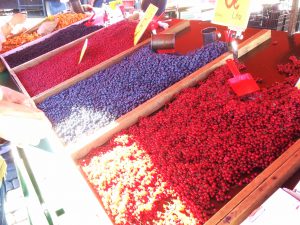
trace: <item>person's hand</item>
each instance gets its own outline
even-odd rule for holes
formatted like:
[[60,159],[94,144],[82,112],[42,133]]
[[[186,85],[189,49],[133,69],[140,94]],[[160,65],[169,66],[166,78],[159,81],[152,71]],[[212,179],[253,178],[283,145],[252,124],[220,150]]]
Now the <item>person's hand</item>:
[[35,106],[32,100],[27,96],[23,94],[6,87],[2,86],[0,86],[0,100],[1,100],[13,103],[24,105],[24,106],[35,107]]
[[93,11],[93,7],[92,4],[82,4],[82,7],[85,12],[89,12]]
[[6,101],[0,101],[0,137],[4,139],[12,142],[18,146],[27,145],[27,144],[36,145],[40,142],[41,139],[46,137],[51,131],[51,125],[46,117],[43,112],[38,109],[24,105],[10,102]]
[[19,13],[15,13],[17,14],[14,14],[12,18],[11,18],[9,22],[10,22],[12,26],[16,26],[15,25],[24,23],[27,17],[27,15],[25,14]]

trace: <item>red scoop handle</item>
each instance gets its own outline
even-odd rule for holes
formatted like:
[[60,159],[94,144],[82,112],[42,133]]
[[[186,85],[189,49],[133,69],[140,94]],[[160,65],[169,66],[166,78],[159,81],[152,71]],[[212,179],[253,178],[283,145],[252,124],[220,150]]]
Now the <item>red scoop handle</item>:
[[237,67],[237,66],[233,59],[228,59],[227,58],[226,63],[229,69],[232,73],[234,76],[235,77],[241,75],[241,74],[238,68]]
[[93,26],[94,17],[96,13],[94,12],[96,11],[92,10],[93,14],[91,17],[84,25],[88,27],[91,26]]

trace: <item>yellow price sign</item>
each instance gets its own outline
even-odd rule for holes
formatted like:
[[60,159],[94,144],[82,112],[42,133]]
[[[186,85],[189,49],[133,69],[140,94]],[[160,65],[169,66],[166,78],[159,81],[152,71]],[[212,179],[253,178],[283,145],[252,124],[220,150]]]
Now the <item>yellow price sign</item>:
[[134,37],[134,45],[136,45],[139,41],[150,23],[154,17],[157,11],[158,11],[158,7],[152,4],[150,4],[147,9],[144,15],[144,17],[140,21],[137,26],[135,30]]
[[246,29],[250,15],[250,8],[251,0],[217,0],[215,8],[214,18],[213,18],[212,22],[216,24],[242,29]]
[[117,5],[117,1],[110,1],[109,4],[110,8],[114,10],[115,10]]
[[88,44],[88,39],[86,38],[83,46],[81,52],[78,64],[80,64],[86,51]]

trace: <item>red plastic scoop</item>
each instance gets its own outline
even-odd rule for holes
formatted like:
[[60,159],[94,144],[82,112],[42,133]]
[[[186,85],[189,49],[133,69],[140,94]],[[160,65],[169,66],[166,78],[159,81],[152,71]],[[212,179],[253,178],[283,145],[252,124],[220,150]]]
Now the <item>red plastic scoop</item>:
[[233,59],[227,59],[226,62],[227,65],[234,76],[234,77],[228,80],[232,89],[238,96],[242,96],[260,90],[259,86],[257,84],[251,75],[252,74],[247,73],[245,74],[241,74],[236,65]]

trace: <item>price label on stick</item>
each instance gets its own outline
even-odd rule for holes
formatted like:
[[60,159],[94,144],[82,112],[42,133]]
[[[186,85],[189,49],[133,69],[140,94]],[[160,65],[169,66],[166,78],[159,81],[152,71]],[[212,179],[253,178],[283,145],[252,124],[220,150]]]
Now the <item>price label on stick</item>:
[[80,64],[86,51],[88,43],[88,39],[86,38],[83,46],[81,51],[80,58],[78,64]]
[[247,26],[250,15],[250,10],[251,0],[217,0],[215,8],[214,17],[212,21],[213,23],[226,26],[235,28],[238,30],[245,30]]
[[139,41],[150,23],[154,17],[158,9],[159,8],[152,4],[150,4],[147,9],[145,13],[143,18],[140,21],[137,26],[135,30],[134,37],[134,45],[136,45]]
[[300,90],[300,78],[299,78],[295,86],[296,87],[298,87],[296,88]]

